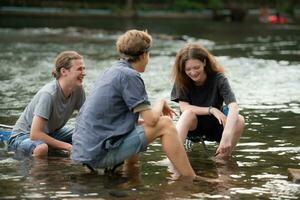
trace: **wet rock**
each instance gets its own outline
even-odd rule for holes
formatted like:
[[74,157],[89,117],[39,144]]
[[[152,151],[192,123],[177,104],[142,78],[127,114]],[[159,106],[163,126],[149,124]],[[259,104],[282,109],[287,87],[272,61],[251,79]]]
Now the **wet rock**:
[[290,179],[294,182],[296,183],[300,183],[300,169],[288,168],[288,172],[289,178]]
[[111,190],[109,193],[111,196],[118,197],[120,198],[129,196],[128,192],[121,190]]

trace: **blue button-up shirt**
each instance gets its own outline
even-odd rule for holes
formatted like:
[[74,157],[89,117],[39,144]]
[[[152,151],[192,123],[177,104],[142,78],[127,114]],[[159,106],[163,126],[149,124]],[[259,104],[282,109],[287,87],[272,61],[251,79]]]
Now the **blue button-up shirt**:
[[134,108],[142,104],[150,104],[145,88],[144,83],[139,73],[131,67],[129,63],[123,60],[116,63],[111,67],[106,70],[98,77],[94,87],[81,109],[76,119],[76,123],[73,138],[73,145],[71,158],[76,161],[84,162],[98,160],[108,152],[106,151],[119,145],[123,140],[124,136],[134,129],[138,118],[138,113],[133,112]]

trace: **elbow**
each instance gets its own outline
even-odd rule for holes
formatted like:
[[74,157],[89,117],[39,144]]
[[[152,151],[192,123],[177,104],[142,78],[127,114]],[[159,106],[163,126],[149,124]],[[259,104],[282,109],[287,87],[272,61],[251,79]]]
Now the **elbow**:
[[228,106],[229,110],[232,111],[236,112],[238,115],[239,111],[238,104],[234,102],[235,103],[230,103]]
[[238,121],[239,113],[238,105],[235,103],[233,104],[231,104],[227,107],[229,107],[229,112],[227,116],[227,117],[231,118],[229,119],[235,123]]
[[182,105],[180,106],[180,110],[183,114],[183,112],[188,112],[193,113],[193,108],[189,105]]
[[156,126],[156,124],[157,124],[159,120],[159,116],[155,117],[154,117],[151,119],[144,122],[149,126],[152,127]]
[[186,111],[190,111],[190,109],[186,106],[180,106],[180,110],[182,113]]
[[36,140],[36,137],[34,136],[30,133],[30,139],[32,140]]
[[142,115],[144,122],[145,125],[152,127],[156,126],[156,125],[158,122],[160,118],[160,112],[158,112],[154,110],[147,110],[149,111],[144,111],[144,113],[142,113]]
[[147,125],[152,127],[156,125],[159,119],[160,118],[154,118],[150,120],[146,123]]
[[37,140],[38,139],[36,131],[32,130],[30,132],[30,139],[33,140]]

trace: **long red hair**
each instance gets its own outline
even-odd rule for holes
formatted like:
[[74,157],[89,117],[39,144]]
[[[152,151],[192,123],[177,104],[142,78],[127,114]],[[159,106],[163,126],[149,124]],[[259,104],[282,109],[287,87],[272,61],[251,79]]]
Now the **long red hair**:
[[175,83],[176,89],[181,89],[186,90],[193,81],[189,78],[185,72],[185,64],[187,60],[192,59],[197,59],[201,61],[202,62],[206,62],[205,68],[205,72],[208,74],[212,74],[220,72],[224,72],[224,67],[219,64],[216,60],[214,56],[205,48],[201,45],[196,43],[190,43],[192,44],[187,44],[186,46],[179,50],[179,51],[176,55],[175,64],[173,65],[172,74],[172,78]]

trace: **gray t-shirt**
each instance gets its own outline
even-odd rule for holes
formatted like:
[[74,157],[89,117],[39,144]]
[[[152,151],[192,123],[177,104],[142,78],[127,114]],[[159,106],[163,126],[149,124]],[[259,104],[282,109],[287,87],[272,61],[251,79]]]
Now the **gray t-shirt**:
[[75,161],[84,162],[97,161],[111,149],[118,146],[123,140],[125,135],[129,133],[135,128],[138,117],[138,113],[134,112],[136,107],[142,104],[150,105],[143,81],[139,73],[130,66],[128,62],[121,60],[116,63],[105,71],[98,77],[94,87],[80,111],[76,119],[76,124],[72,140],[73,145],[71,158]]
[[196,86],[195,84],[191,84],[186,91],[176,89],[175,84],[171,93],[171,100],[177,102],[182,101],[187,102],[192,105],[199,106],[207,107],[212,106],[221,109],[223,102],[227,105],[232,102],[236,102],[235,96],[229,84],[228,80],[223,73],[219,73],[215,74],[209,74],[204,84],[200,86]]
[[44,130],[45,133],[51,133],[63,127],[71,116],[74,110],[79,110],[84,102],[85,100],[85,94],[83,88],[79,87],[73,92],[69,98],[65,98],[62,90],[57,80],[53,80],[40,89],[27,106],[17,121],[13,129],[13,134],[26,133],[30,133],[31,126],[33,118],[36,115],[41,117],[47,120]]

